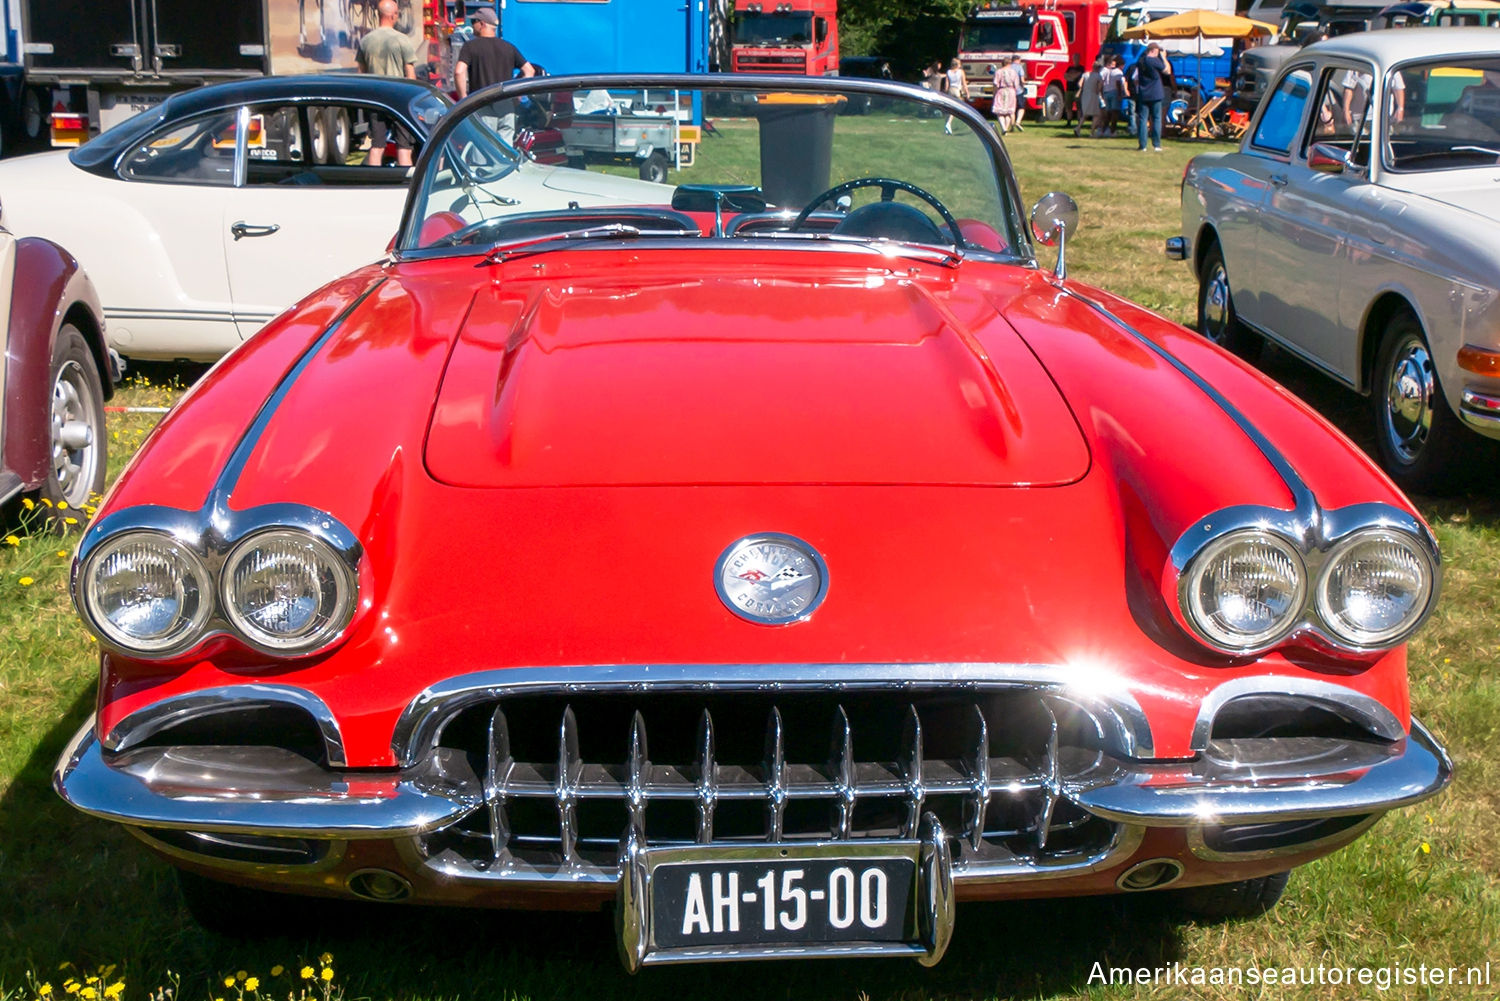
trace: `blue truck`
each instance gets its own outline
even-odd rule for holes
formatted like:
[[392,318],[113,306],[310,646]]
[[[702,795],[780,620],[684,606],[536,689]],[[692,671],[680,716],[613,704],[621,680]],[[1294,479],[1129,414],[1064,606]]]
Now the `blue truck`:
[[[1172,64],[1179,92],[1197,89],[1203,101],[1216,93],[1218,80],[1232,80],[1234,57],[1232,39],[1162,39],[1161,44]],[[1231,15],[1236,12],[1233,0],[1131,0],[1114,8],[1101,52],[1107,56],[1119,55],[1124,58],[1127,69],[1145,53],[1146,41],[1121,38],[1122,32],[1138,25],[1196,9],[1212,9]],[[1167,110],[1180,116],[1187,102]]]
[[722,8],[712,0],[606,0],[584,3],[573,0],[500,0],[501,34],[517,46],[530,61],[554,74],[631,71],[703,73],[710,70],[715,25],[722,25]]

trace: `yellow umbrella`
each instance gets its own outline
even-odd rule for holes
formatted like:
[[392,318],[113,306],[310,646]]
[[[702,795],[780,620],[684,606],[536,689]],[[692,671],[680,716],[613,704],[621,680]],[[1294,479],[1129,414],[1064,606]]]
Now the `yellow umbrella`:
[[1270,35],[1276,32],[1276,27],[1265,22],[1205,9],[1197,9],[1144,23],[1123,31],[1121,38],[1239,38],[1254,35]]

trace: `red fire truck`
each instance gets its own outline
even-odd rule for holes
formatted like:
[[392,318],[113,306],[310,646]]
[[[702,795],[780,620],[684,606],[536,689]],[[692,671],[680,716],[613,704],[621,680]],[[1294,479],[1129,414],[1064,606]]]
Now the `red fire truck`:
[[1068,80],[1082,77],[1099,53],[1107,26],[1109,5],[1107,0],[1020,0],[1016,3],[988,3],[972,11],[964,26],[959,51],[973,104],[982,110],[990,110],[993,97],[993,78],[997,59],[1003,55],[1021,55],[1025,71],[1025,108],[1041,110],[1044,120],[1055,121],[1064,117]]
[[735,0],[730,55],[732,72],[820,76],[837,74],[839,62],[837,0]]

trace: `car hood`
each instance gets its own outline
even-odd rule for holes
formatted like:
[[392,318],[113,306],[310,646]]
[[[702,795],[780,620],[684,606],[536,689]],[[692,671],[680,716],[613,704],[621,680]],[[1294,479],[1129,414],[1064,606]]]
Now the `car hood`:
[[981,300],[965,301],[936,293],[930,283],[862,276],[841,281],[824,274],[805,281],[726,276],[627,284],[538,280],[485,289],[478,294],[448,362],[426,445],[427,470],[440,482],[467,487],[785,483],[808,484],[1058,485],[1076,481],[1087,472],[1091,458],[1077,423],[1046,372],[1009,325]]
[[1500,172],[1485,171],[1485,185],[1454,187],[1414,187],[1410,189],[1411,193],[1489,220],[1500,220],[1500,191],[1496,190],[1495,180],[1500,179]]

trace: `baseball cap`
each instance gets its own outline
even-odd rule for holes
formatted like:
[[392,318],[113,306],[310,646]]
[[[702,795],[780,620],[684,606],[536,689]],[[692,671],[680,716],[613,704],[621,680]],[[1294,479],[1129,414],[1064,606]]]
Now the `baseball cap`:
[[488,24],[492,26],[498,26],[499,20],[494,10],[488,7],[483,7],[471,13],[470,18],[471,22],[480,22]]

